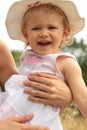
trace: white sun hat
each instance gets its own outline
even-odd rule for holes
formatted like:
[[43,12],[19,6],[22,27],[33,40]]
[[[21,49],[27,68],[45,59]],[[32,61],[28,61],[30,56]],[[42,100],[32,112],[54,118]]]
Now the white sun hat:
[[21,30],[21,26],[22,20],[24,15],[28,9],[34,7],[32,6],[37,6],[41,4],[47,4],[51,3],[50,4],[58,6],[63,11],[67,17],[70,24],[73,28],[72,27],[71,32],[69,36],[69,37],[73,37],[76,33],[80,32],[83,28],[85,23],[85,19],[83,18],[81,18],[75,5],[72,1],[68,0],[22,0],[15,2],[10,8],[8,11],[6,19],[6,25],[8,33],[11,38],[15,40],[20,40],[24,42],[25,42],[25,39],[23,35]]

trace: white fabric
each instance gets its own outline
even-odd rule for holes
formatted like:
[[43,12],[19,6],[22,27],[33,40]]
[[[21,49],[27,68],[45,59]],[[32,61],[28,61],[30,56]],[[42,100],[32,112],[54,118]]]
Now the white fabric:
[[42,57],[37,55],[31,51],[27,50],[23,55],[21,59],[21,64],[19,72],[19,75],[15,75],[11,76],[9,80],[7,81],[5,86],[7,99],[5,101],[3,105],[1,106],[0,111],[0,119],[4,119],[11,116],[16,115],[21,115],[28,114],[33,112],[34,113],[34,117],[32,121],[28,123],[35,124],[47,125],[50,129],[51,130],[62,130],[62,128],[59,115],[59,108],[54,107],[41,104],[37,103],[34,103],[28,100],[27,99],[29,95],[24,93],[24,89],[23,82],[24,81],[27,79],[27,75],[32,74],[30,73],[43,72],[54,74],[55,74],[60,77],[60,78],[64,80],[64,77],[61,72],[57,69],[56,64],[56,59],[61,56],[66,56],[74,58],[70,53],[54,54],[50,54]]

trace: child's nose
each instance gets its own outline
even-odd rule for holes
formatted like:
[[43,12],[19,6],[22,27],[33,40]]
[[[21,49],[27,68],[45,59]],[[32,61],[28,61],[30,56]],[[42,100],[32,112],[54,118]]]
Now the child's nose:
[[40,37],[44,38],[49,36],[48,30],[42,30],[40,34]]

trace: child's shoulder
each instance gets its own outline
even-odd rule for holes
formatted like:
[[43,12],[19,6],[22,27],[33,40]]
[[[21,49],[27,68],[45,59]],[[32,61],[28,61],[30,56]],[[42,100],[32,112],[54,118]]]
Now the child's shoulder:
[[61,71],[63,72],[65,70],[73,68],[73,67],[78,68],[79,66],[78,62],[77,61],[75,56],[68,52],[63,52],[65,53],[61,53],[57,58],[57,67],[60,68]]
[[71,58],[77,61],[75,56],[69,52],[62,52],[64,53],[60,53],[57,57],[57,60],[63,60],[66,59],[64,60]]

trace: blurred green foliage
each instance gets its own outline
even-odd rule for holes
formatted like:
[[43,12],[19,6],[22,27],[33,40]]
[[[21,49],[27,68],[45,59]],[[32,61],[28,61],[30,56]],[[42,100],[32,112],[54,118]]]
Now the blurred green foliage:
[[14,58],[15,62],[19,62],[20,60],[20,56],[21,58],[22,51],[12,50],[11,52]]
[[23,51],[13,50],[11,52],[14,58],[17,68],[19,68],[20,64],[20,59],[22,52]]

